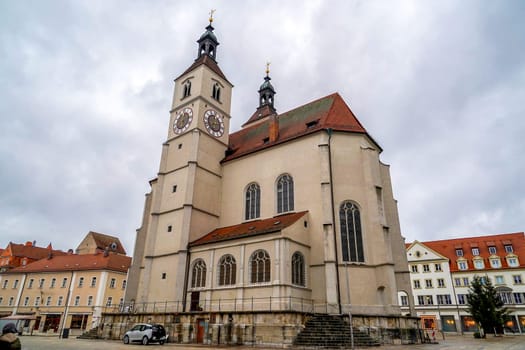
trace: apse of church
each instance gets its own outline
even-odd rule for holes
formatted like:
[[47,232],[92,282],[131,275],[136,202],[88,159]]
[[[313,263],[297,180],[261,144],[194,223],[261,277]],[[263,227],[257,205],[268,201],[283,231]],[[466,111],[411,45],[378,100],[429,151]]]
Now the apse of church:
[[[381,147],[369,134],[337,92],[279,114],[276,108],[276,90],[272,84],[268,65],[258,95],[253,96],[255,111],[244,120],[241,130],[230,132],[230,110],[233,86],[218,65],[218,40],[211,22],[197,41],[197,54],[193,63],[176,80],[166,139],[162,145],[162,155],[157,177],[150,181],[151,192],[146,195],[142,226],[138,229],[132,266],[129,275],[125,301],[134,305],[165,305],[165,311],[189,313],[196,312],[225,313],[234,318],[236,312],[286,311],[301,315],[307,312],[334,314],[350,313],[373,316],[400,316],[397,293],[403,291],[411,295],[406,257],[388,166],[380,161]],[[204,319],[212,324],[214,315]]]

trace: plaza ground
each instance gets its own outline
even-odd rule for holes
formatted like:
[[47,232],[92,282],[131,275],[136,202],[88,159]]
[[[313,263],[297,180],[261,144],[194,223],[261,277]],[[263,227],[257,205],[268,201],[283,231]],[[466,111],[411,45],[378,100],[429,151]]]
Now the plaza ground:
[[[390,345],[370,348],[370,349],[387,350],[402,350],[406,349],[411,350],[464,350],[470,349],[481,350],[525,350],[525,335],[494,337],[489,335],[486,339],[474,339],[471,335],[459,336],[447,336],[445,340],[440,339],[437,344],[403,345]],[[121,342],[117,341],[78,339],[74,338],[60,339],[56,337],[26,336],[21,336],[22,350],[58,350],[75,349],[132,350],[138,350],[144,347],[141,345],[125,345]],[[276,348],[255,346],[208,346],[169,343],[161,346],[156,344],[148,345],[146,349],[169,349],[176,350],[180,349],[197,350],[209,349],[210,350],[231,348],[237,350],[257,349],[260,350],[277,349]]]

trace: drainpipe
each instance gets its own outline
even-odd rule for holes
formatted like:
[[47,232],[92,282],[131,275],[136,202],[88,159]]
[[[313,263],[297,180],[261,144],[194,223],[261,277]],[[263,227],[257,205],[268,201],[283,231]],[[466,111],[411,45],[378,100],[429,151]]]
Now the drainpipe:
[[184,283],[182,301],[183,312],[186,312],[187,291],[188,287],[188,280],[190,261],[190,254],[189,243],[187,247],[186,263],[184,279]]
[[61,323],[62,323],[62,327],[59,331],[59,339],[62,338],[62,334],[66,323],[69,310],[70,298],[72,289],[72,285],[73,281],[74,271],[72,271],[71,274],[68,290],[65,302],[66,302],[63,319]]
[[339,269],[338,248],[337,242],[335,213],[334,198],[333,174],[332,167],[331,144],[333,128],[327,128],[326,131],[328,135],[328,153],[330,186],[330,190],[332,211],[332,225],[334,238],[335,260],[336,273],[337,293],[338,302],[339,314],[342,314],[341,296],[340,285]]

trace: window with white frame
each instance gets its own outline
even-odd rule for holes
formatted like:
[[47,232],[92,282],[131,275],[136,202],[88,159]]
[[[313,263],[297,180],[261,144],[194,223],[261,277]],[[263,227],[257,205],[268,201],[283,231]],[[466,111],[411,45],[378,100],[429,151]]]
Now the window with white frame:
[[22,305],[27,306],[28,306],[29,302],[29,297],[25,297],[24,300],[24,304]]
[[443,278],[439,278],[437,279],[438,287],[440,288],[444,288],[445,286],[445,282]]
[[525,293],[513,293],[514,299],[514,303],[517,304],[522,304],[524,303],[524,299]]
[[94,287],[96,286],[97,278],[98,277],[92,277],[91,281],[91,285],[89,286]]
[[479,248],[472,248],[471,251],[472,251],[472,255],[475,256],[479,256]]
[[55,288],[56,282],[56,278],[53,278],[51,279],[50,288]]
[[42,289],[44,287],[45,279],[41,278],[39,281],[39,287],[37,288]]
[[122,282],[122,289],[124,290],[125,289],[127,284],[127,280],[124,279]]
[[484,262],[482,258],[474,258],[473,261],[474,267],[477,269],[482,269],[486,266],[484,266]]
[[518,267],[519,265],[519,263],[517,257],[511,256],[513,257],[508,257],[506,258],[508,266],[511,267]]
[[79,280],[78,285],[79,289],[81,287],[83,287],[84,281],[84,277],[80,277]]
[[48,296],[46,302],[46,306],[50,306],[52,302],[52,297],[50,296]]
[[448,305],[452,304],[451,296],[449,294],[446,294],[442,295],[437,295],[437,303],[440,305]]
[[78,306],[80,303],[80,296],[75,296],[74,302],[74,306]]
[[504,284],[504,276],[502,275],[498,275],[496,276],[495,277],[495,283],[498,284]]
[[40,304],[40,297],[39,296],[35,297],[34,307],[35,306],[39,306]]
[[63,296],[59,296],[57,300],[57,306],[61,306],[63,303]]
[[34,279],[30,279],[28,284],[28,288],[32,288],[33,287]]
[[87,304],[88,306],[92,306],[93,302],[93,296],[88,296]]
[[416,264],[412,265],[411,266],[411,270],[413,273],[417,273],[418,271],[418,265],[414,265]]
[[489,253],[489,254],[493,255],[496,254],[497,250],[495,246],[490,246],[488,247]]
[[464,253],[463,255],[463,249],[459,248],[457,248],[456,251],[456,256],[461,257],[463,257]]
[[112,303],[112,298],[111,296],[107,298],[106,307],[111,307]]
[[508,253],[513,253],[513,246],[511,245],[505,245],[504,248],[505,248],[505,252]]
[[428,264],[423,264],[423,272],[430,272],[430,268]]
[[8,279],[5,279],[3,280],[2,289],[6,289],[9,281]]
[[522,284],[522,280],[521,275],[513,275],[513,280],[514,284]]
[[414,289],[418,289],[421,288],[420,282],[419,280],[415,280],[413,281]]
[[426,288],[433,288],[432,280],[430,279],[426,279],[425,282]]
[[435,271],[437,272],[441,272],[442,270],[441,264],[440,263],[436,263],[435,266]]
[[113,288],[111,289],[115,288],[116,284],[116,280],[115,278],[111,278],[109,288]]
[[459,287],[460,285],[461,287],[461,279],[459,278],[455,278],[454,280],[455,286]]
[[491,267],[494,268],[501,268],[501,263],[499,258],[491,258],[489,259]]
[[465,294],[457,294],[458,304],[463,305],[465,305],[467,301],[467,298]]
[[465,286],[469,286],[469,278],[467,277],[463,277],[463,285]]
[[19,281],[20,280],[16,279],[13,284],[13,289],[16,289],[18,286]]
[[65,288],[67,285],[67,278],[63,278],[61,286],[61,288]]
[[14,301],[14,297],[10,297],[9,299],[8,306],[13,306]]
[[457,262],[458,266],[458,269],[461,270],[466,270],[468,269],[468,265],[466,261],[459,261]]

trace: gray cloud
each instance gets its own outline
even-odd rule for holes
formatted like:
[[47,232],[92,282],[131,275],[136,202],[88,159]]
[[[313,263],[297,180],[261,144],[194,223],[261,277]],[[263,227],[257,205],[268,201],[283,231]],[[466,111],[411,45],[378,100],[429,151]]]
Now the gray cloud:
[[75,247],[90,229],[120,236],[131,255],[136,227],[140,225],[144,195],[149,189],[148,180],[155,177],[166,132],[174,78],[192,63],[197,53],[195,41],[203,31],[210,7],[217,9],[214,25],[220,42],[218,57],[221,68],[235,86],[232,104],[233,130],[238,129],[257,107],[257,90],[262,81],[266,61],[271,61],[272,82],[277,90],[276,104],[280,113],[338,90],[370,133],[384,148],[382,159],[391,165],[394,192],[399,202],[402,230],[408,240],[524,231],[525,197],[523,150],[525,85],[524,4],[519,1],[494,2],[468,1],[340,1],[242,2],[238,3],[203,1],[176,3],[169,1],[67,1],[42,2],[23,1],[0,3],[0,87],[3,92],[0,103],[0,236],[3,246],[9,241],[35,240],[42,245],[51,241],[59,249]]

